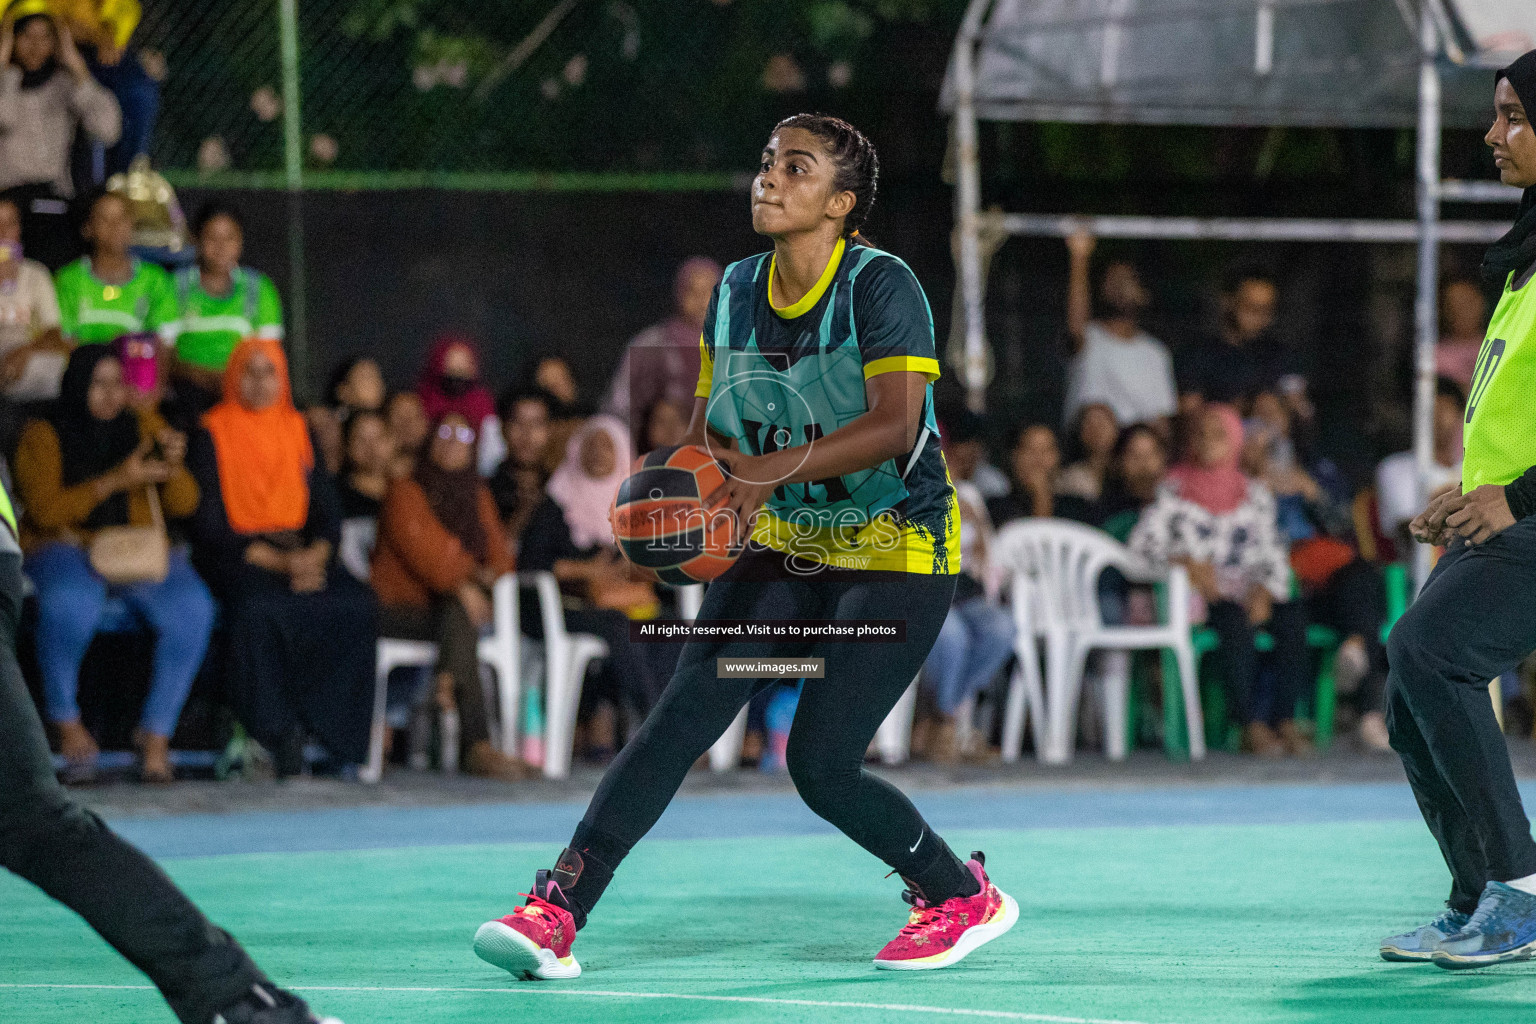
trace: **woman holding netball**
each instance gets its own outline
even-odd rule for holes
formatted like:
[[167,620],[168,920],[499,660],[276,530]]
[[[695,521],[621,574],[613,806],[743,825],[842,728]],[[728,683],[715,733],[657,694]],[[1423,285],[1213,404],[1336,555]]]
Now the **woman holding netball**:
[[824,658],[824,678],[806,678],[786,752],[789,772],[806,805],[902,876],[911,910],[906,924],[874,959],[878,968],[927,969],[949,966],[1015,924],[1018,905],[989,882],[980,852],[962,862],[899,790],[863,769],[863,756],[878,728],[924,663],[949,609],[959,566],[959,517],[933,410],[932,381],[939,376],[931,314],[922,288],[902,260],[865,244],[857,232],[875,198],[879,164],[873,146],[856,129],[837,118],[801,114],[777,124],[763,152],[751,199],[753,228],[774,241],[773,250],[729,266],[710,304],[701,340],[702,368],[687,441],[709,450],[728,473],[704,504],[734,515],[737,543],[751,536],[740,558],[707,588],[700,620],[900,620],[905,634],[899,642],[691,641],[659,703],[607,771],[573,837],[551,871],[540,870],[526,906],[479,928],[476,954],[522,978],[574,978],[581,972],[570,947],[623,859],[659,818],[690,769],[769,679],[719,677],[716,658]]

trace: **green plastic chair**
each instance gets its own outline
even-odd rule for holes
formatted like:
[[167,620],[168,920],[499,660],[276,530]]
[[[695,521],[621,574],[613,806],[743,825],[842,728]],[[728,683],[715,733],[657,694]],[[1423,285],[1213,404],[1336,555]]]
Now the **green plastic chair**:
[[[1327,750],[1333,739],[1336,700],[1333,661],[1342,638],[1331,628],[1315,624],[1308,626],[1307,639],[1308,648],[1322,653],[1314,693],[1298,702],[1297,717],[1313,720],[1318,750]],[[1240,746],[1240,732],[1227,715],[1224,689],[1219,685],[1202,685],[1202,702],[1208,747],[1235,750]],[[1183,723],[1182,696],[1178,688],[1163,686],[1164,751],[1170,759],[1180,760],[1188,758],[1188,742]],[[1383,568],[1387,615],[1380,635],[1384,644],[1393,626],[1406,609],[1410,597],[1407,565],[1392,563]],[[1192,641],[1198,662],[1220,642],[1214,630],[1203,626],[1193,630]],[[1133,696],[1128,708],[1129,745],[1135,746],[1139,701]],[[1255,648],[1262,653],[1273,651],[1274,639],[1265,630],[1255,633]],[[1167,651],[1163,654],[1162,671],[1165,678],[1178,668]],[[1295,597],[1299,590],[1293,575],[1292,592]],[[1202,676],[1202,684],[1211,681],[1209,674]],[[1159,603],[1164,598],[1159,590]]]

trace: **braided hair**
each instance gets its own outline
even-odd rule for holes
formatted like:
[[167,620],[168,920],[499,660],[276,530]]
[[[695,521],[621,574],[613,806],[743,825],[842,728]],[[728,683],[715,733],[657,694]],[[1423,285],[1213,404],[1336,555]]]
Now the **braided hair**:
[[876,197],[879,175],[879,160],[874,146],[864,135],[846,121],[829,115],[801,113],[784,119],[775,126],[774,133],[789,127],[805,131],[820,140],[834,165],[833,189],[837,192],[850,191],[856,196],[855,205],[845,218],[843,233],[846,238],[857,233],[866,220]]

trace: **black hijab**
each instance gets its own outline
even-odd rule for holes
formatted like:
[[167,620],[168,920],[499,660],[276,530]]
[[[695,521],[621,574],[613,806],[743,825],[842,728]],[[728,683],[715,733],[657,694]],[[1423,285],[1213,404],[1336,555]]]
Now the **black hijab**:
[[430,447],[444,421],[449,415],[462,419],[459,414],[451,413],[438,418],[434,423],[425,445],[417,460],[413,478],[424,491],[429,507],[445,529],[456,537],[477,562],[484,562],[489,550],[488,540],[479,516],[479,492],[482,485],[472,457],[470,463],[462,470],[453,473],[442,469],[431,458]]
[[[120,358],[111,344],[80,345],[71,353],[61,381],[60,394],[47,417],[58,437],[61,454],[63,484],[67,487],[97,478],[122,464],[140,444],[141,437],[138,419],[127,406],[112,420],[99,420],[91,413],[88,404],[88,394],[96,368],[103,360]],[[89,530],[128,523],[128,494],[117,492],[97,505],[82,527]]]
[[[1481,269],[1484,279],[1502,286],[1512,271],[1519,276],[1536,261],[1536,185],[1524,191],[1514,226],[1486,252]],[[1501,80],[1507,78],[1526,110],[1529,117],[1536,114],[1536,49],[1523,55],[1507,67],[1496,72],[1495,85]]]
[[[20,88],[24,91],[34,90],[46,84],[61,67],[56,53],[35,71],[22,68],[22,77]],[[58,34],[57,27],[48,14],[39,13],[26,16],[17,20],[13,27],[13,33],[18,36],[28,24],[37,19],[44,19],[54,28],[56,52],[58,48]]]

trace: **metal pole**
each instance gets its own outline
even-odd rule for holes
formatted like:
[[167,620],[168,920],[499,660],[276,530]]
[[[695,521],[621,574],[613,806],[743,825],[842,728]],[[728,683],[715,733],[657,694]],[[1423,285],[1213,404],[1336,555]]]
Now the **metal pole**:
[[288,308],[289,320],[288,343],[293,387],[302,401],[309,396],[310,369],[307,336],[307,298],[303,211],[303,150],[297,0],[278,0],[284,119],[285,163],[285,186],[288,193],[289,283]]
[[[978,216],[980,225],[997,226],[1008,235],[1067,237],[1083,229],[1099,238],[1182,240],[1357,243],[1417,243],[1422,229],[1417,220],[1319,219],[1297,218],[1210,218],[1145,216],[998,213],[987,211]],[[1508,221],[1487,220],[1479,221],[1439,221],[1438,226],[1440,241],[1447,243],[1491,244],[1508,231]]]
[[980,184],[978,160],[978,133],[974,102],[975,80],[975,52],[984,14],[991,0],[971,0],[955,44],[954,58],[956,99],[954,121],[958,168],[956,200],[960,234],[959,270],[962,298],[965,308],[965,359],[963,376],[967,391],[967,405],[973,412],[985,411],[985,352],[983,290],[979,237]]
[[[1430,476],[1433,469],[1433,407],[1435,388],[1435,352],[1438,330],[1437,318],[1440,174],[1441,94],[1437,63],[1439,34],[1431,4],[1425,0],[1421,10],[1421,53],[1419,83],[1419,118],[1417,132],[1417,209],[1419,228],[1415,330],[1414,452],[1418,475],[1420,506],[1427,500]],[[1431,566],[1431,550],[1427,545],[1417,544],[1414,553],[1415,590],[1423,586]]]

